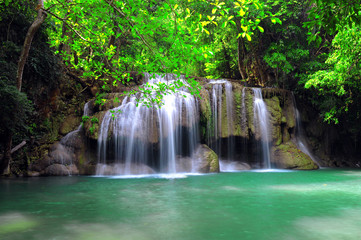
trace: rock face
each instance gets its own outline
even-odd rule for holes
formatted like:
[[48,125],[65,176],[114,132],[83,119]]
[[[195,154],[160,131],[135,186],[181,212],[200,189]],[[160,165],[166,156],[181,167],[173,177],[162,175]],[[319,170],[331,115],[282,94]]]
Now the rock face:
[[79,123],[81,119],[77,116],[73,115],[70,115],[66,117],[61,125],[59,130],[60,134],[65,135],[74,130],[79,126]]
[[[117,93],[112,93],[105,96],[107,100],[104,105],[89,104],[89,118],[84,127],[72,132],[68,132],[80,124],[80,120],[73,116],[67,117],[60,130],[62,134],[68,133],[60,143],[55,143],[45,158],[39,161],[39,165],[31,170],[44,175],[52,175],[87,174],[98,174],[105,175],[124,174],[125,159],[115,159],[118,150],[110,149],[108,145],[117,140],[121,151],[128,151],[128,142],[133,141],[142,149],[146,149],[145,156],[151,156],[148,160],[128,166],[127,174],[151,174],[161,169],[159,158],[169,155],[162,154],[160,148],[161,144],[166,148],[171,148],[169,141],[169,135],[180,136],[190,136],[192,131],[199,131],[200,139],[195,133],[193,141],[197,141],[194,148],[190,147],[188,140],[174,141],[174,145],[181,145],[179,151],[174,154],[177,172],[192,172],[211,173],[220,171],[219,158],[223,159],[232,160],[229,164],[224,160],[225,165],[232,165],[232,170],[248,170],[252,168],[258,168],[262,166],[256,156],[260,150],[259,146],[262,140],[261,134],[268,134],[272,167],[290,169],[317,169],[318,167],[307,155],[298,150],[294,142],[296,135],[295,107],[292,93],[286,90],[266,88],[262,89],[262,96],[268,112],[269,132],[265,133],[256,129],[254,117],[254,104],[255,94],[252,88],[244,87],[241,81],[222,81],[218,83],[203,81],[200,96],[196,101],[197,105],[191,113],[184,107],[189,99],[176,101],[178,105],[172,115],[165,118],[159,118],[159,110],[145,111],[141,114],[135,114],[137,110],[127,111],[128,107],[120,114],[108,111],[121,105],[124,97]],[[104,161],[111,160],[109,164],[98,164],[97,143],[102,123],[107,118],[109,129],[102,145],[111,158],[105,157]],[[116,140],[112,138],[115,124],[111,119],[111,113],[120,119],[127,117],[128,125],[122,125]],[[168,119],[176,122],[174,127],[165,128],[159,132],[160,127],[169,124]],[[143,128],[133,128],[135,122]],[[141,119],[128,120],[136,117]],[[137,148],[133,155],[139,152]]]
[[273,154],[272,158],[274,160],[272,161],[274,165],[278,168],[289,169],[293,169],[312,170],[320,168],[314,163],[310,157],[298,149],[294,143],[290,141],[274,147],[272,152]]

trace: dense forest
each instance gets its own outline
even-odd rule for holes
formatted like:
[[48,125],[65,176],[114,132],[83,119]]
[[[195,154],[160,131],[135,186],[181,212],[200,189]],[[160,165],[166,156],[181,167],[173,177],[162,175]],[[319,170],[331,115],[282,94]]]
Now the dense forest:
[[305,112],[310,112],[325,129],[331,129],[326,136],[333,135],[332,140],[326,139],[318,141],[333,141],[332,150],[328,154],[337,154],[355,158],[360,155],[361,125],[361,61],[361,6],[358,1],[317,0],[301,1],[239,0],[235,1],[221,0],[135,0],[131,1],[65,0],[30,1],[26,0],[2,0],[0,4],[0,124],[0,173],[19,175],[26,175],[26,168],[43,155],[49,146],[67,133],[63,121],[69,115],[75,116],[75,122],[80,122],[83,104],[93,97],[99,105],[104,103],[106,94],[119,87],[136,85],[141,73],[169,73],[186,75],[187,85],[180,81],[141,87],[127,91],[124,95],[134,95],[137,91],[143,94],[138,100],[139,104],[161,107],[164,95],[186,86],[192,94],[199,96],[200,86],[197,79],[203,78],[216,79],[220,78],[238,80],[248,86],[279,88],[293,91]]

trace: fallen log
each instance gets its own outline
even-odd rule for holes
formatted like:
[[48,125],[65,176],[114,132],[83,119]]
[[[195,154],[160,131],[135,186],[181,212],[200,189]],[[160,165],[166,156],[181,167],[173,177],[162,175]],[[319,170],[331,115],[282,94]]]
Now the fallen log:
[[26,145],[26,141],[25,140],[23,141],[19,144],[13,148],[11,150],[11,154],[12,154],[21,148],[25,145]]

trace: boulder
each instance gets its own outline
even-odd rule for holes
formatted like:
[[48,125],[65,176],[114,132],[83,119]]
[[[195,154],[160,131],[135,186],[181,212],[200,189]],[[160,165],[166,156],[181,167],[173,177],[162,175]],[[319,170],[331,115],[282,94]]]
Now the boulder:
[[44,175],[49,176],[67,176],[71,174],[71,173],[67,167],[63,165],[59,164],[54,164],[47,167],[44,172]]
[[312,170],[317,169],[319,168],[317,164],[315,164],[309,156],[301,151],[297,147],[293,142],[289,141],[288,142],[272,147],[272,164],[277,168],[287,169],[308,170]]
[[251,168],[252,167],[248,164],[244,162],[234,161],[223,160],[221,161],[220,162],[220,170],[223,171],[239,171],[250,170]]
[[148,166],[144,164],[131,164],[129,168],[130,169],[126,169],[126,165],[123,163],[117,163],[113,164],[97,164],[96,169],[96,174],[99,175],[125,175],[130,174],[134,175],[145,174],[153,174],[155,173],[153,169]]
[[72,175],[79,175],[79,171],[76,165],[74,164],[72,164],[65,167],[68,169],[68,170],[71,176]]
[[217,154],[205,144],[203,144],[198,146],[196,150],[194,155],[192,156],[194,163],[194,168],[195,172],[204,173],[212,173],[219,172],[219,162]]
[[71,156],[74,154],[71,154],[65,146],[59,143],[55,143],[51,148],[52,150],[49,154],[49,163],[52,164],[59,164],[68,165],[72,163],[74,156]]

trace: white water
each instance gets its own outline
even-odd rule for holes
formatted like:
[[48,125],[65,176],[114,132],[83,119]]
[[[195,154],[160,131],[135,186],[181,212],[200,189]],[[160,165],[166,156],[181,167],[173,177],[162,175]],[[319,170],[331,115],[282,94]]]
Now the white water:
[[[207,136],[208,145],[220,156],[224,139],[222,139],[223,134],[227,136],[227,159],[234,160],[234,151],[235,145],[233,133],[234,131],[234,101],[233,96],[232,85],[229,81],[225,80],[212,80],[208,83],[212,84],[211,99],[211,103],[212,119],[208,124],[208,138]],[[222,123],[223,119],[227,121],[227,134],[222,132]],[[226,115],[222,117],[222,114],[224,103],[223,104],[224,99],[226,103]],[[219,160],[222,161],[222,159]]]
[[[159,108],[140,106],[137,107],[136,97],[125,98],[120,106],[106,113],[100,127],[98,142],[98,165],[96,175],[102,175],[107,174],[106,166],[110,164],[116,164],[117,167],[112,170],[109,174],[113,175],[122,174],[128,175],[145,173],[149,174],[153,172],[168,173],[176,173],[182,168],[177,165],[177,157],[182,154],[191,155],[199,142],[198,129],[198,117],[197,101],[192,95],[185,91],[181,91],[178,93],[168,94],[164,96],[164,105]],[[149,78],[147,83],[152,84],[159,82],[173,81],[174,77],[170,74],[163,77],[157,75],[155,79]],[[108,155],[111,150],[114,152],[114,157]],[[192,165],[188,171],[193,171]]]
[[261,88],[252,88],[254,95],[254,123],[256,134],[260,135],[261,148],[262,160],[263,164],[263,168],[267,169],[271,168],[270,159],[270,148],[269,146],[270,142],[269,137],[270,131],[270,127],[268,119],[269,119],[269,114],[266,106],[263,100]]

